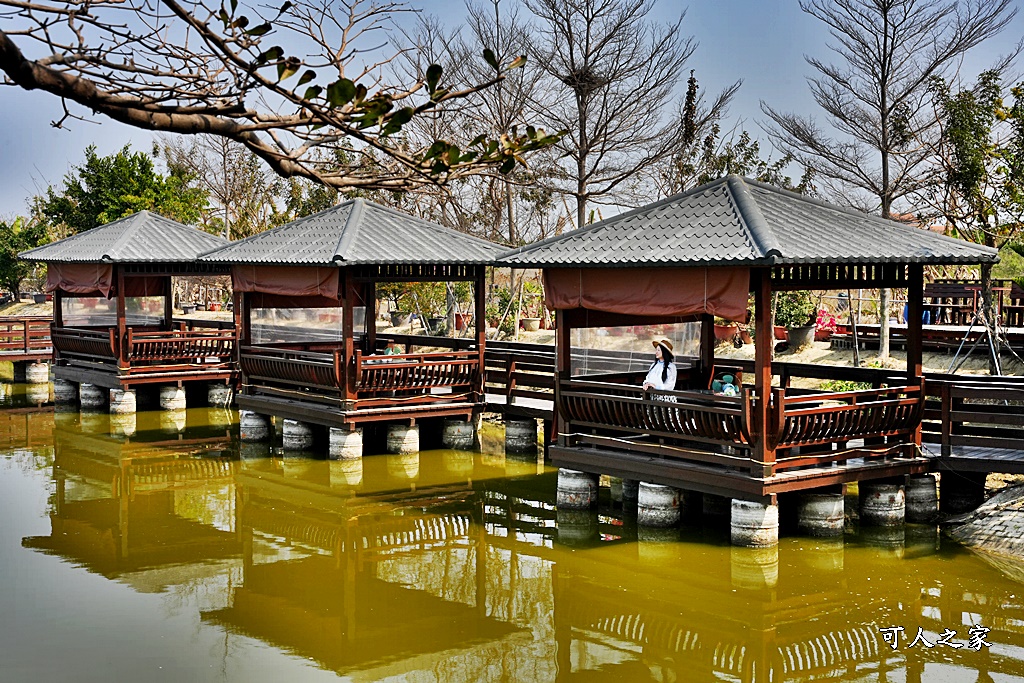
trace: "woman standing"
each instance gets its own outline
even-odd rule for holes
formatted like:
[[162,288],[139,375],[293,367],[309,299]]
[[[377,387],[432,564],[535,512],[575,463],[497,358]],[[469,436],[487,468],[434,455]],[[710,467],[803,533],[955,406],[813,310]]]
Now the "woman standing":
[[643,384],[643,389],[666,390],[670,391],[675,390],[677,375],[677,369],[674,362],[673,347],[670,341],[666,339],[651,342],[655,349],[655,359],[650,368]]

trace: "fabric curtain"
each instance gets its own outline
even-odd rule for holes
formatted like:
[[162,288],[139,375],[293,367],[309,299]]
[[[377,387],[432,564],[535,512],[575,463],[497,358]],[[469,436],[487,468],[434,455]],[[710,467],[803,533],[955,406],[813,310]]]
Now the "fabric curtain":
[[232,266],[233,291],[259,293],[292,297],[305,297],[326,298],[337,302],[340,298],[339,278],[340,270],[336,267],[245,265]]
[[171,276],[157,276],[147,275],[145,276],[125,276],[124,281],[124,297],[165,296],[170,292]]
[[45,292],[54,292],[59,290],[65,293],[110,298],[113,287],[113,268],[110,264],[68,263],[48,263],[47,268],[47,279],[45,287]]
[[743,321],[746,316],[750,277],[749,268],[727,267],[682,267],[678,268],[550,268],[544,270],[545,304],[551,310],[569,310],[578,308],[622,314],[648,316],[683,316],[709,314],[736,321]]

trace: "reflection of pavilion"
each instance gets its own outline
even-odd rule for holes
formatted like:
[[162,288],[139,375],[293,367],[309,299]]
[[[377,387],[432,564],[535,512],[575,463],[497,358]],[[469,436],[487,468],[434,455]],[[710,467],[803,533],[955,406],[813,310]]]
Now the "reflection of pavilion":
[[290,467],[286,459],[281,473],[272,461],[246,461],[237,477],[239,496],[237,524],[244,542],[243,584],[234,590],[230,607],[205,613],[202,618],[318,662],[326,668],[372,681],[383,676],[438,666],[458,650],[471,657],[477,649],[522,631],[518,626],[487,614],[488,567],[485,536],[473,532],[474,489],[464,483],[429,486],[412,495],[401,489],[359,496],[326,469],[344,464],[316,462]]
[[[66,421],[54,430],[54,478],[56,485],[50,535],[24,539],[24,545],[65,557],[109,578],[121,578],[142,591],[160,590],[197,571],[204,576],[219,572],[222,566],[217,563],[238,558],[241,546],[232,528],[234,503],[233,476],[237,462],[221,457],[199,457],[194,443],[187,448],[169,448],[167,444],[137,443],[87,432]],[[224,438],[207,440],[209,446],[224,444]]]

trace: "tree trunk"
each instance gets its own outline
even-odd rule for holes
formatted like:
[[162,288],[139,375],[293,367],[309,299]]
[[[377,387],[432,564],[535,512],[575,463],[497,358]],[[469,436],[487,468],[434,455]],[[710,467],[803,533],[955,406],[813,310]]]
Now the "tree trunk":
[[998,322],[991,274],[992,270],[992,264],[982,264],[980,269],[981,289],[981,307],[978,313],[983,320],[991,339],[989,363],[989,373],[993,375],[999,374],[1000,370],[998,361],[1001,350],[998,334]]

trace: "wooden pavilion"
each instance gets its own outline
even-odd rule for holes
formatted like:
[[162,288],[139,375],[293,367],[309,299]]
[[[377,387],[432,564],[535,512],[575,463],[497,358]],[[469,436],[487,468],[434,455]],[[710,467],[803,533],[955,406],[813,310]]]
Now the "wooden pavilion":
[[[559,466],[770,504],[778,493],[929,471],[929,463],[919,452],[923,408],[921,336],[923,269],[927,264],[972,264],[997,261],[996,251],[825,203],[732,175],[685,193],[504,255],[498,263],[513,267],[543,268],[547,305],[557,314],[556,407],[559,421],[558,442],[550,448],[551,459]],[[773,384],[772,292],[795,290],[842,290],[880,287],[907,288],[910,305],[906,372],[861,391],[811,391]],[[701,322],[700,356],[679,361],[676,391],[643,391],[641,373],[573,374],[570,351],[572,329],[686,322]],[[712,391],[723,365],[715,360],[714,316],[743,322],[753,293],[756,354],[753,375],[734,397]]]
[[[231,264],[242,376],[238,407],[256,413],[349,430],[369,421],[414,424],[421,418],[456,417],[468,419],[483,406],[483,358],[485,342],[484,270],[502,250],[499,246],[361,199],[352,199],[327,210],[240,241],[200,257],[203,263]],[[376,333],[377,284],[384,282],[461,282],[473,283],[475,303],[475,334],[472,340],[432,336],[387,336]],[[256,311],[276,311],[276,323],[254,324]]]
[[228,271],[217,264],[195,262],[196,255],[226,244],[226,240],[147,211],[143,211],[18,255],[24,259],[48,264],[46,291],[53,293],[54,308],[52,332],[56,379],[124,390],[139,384],[196,381],[232,381],[235,374],[233,361],[235,330],[198,320],[180,321],[173,320],[172,276],[222,275]]

